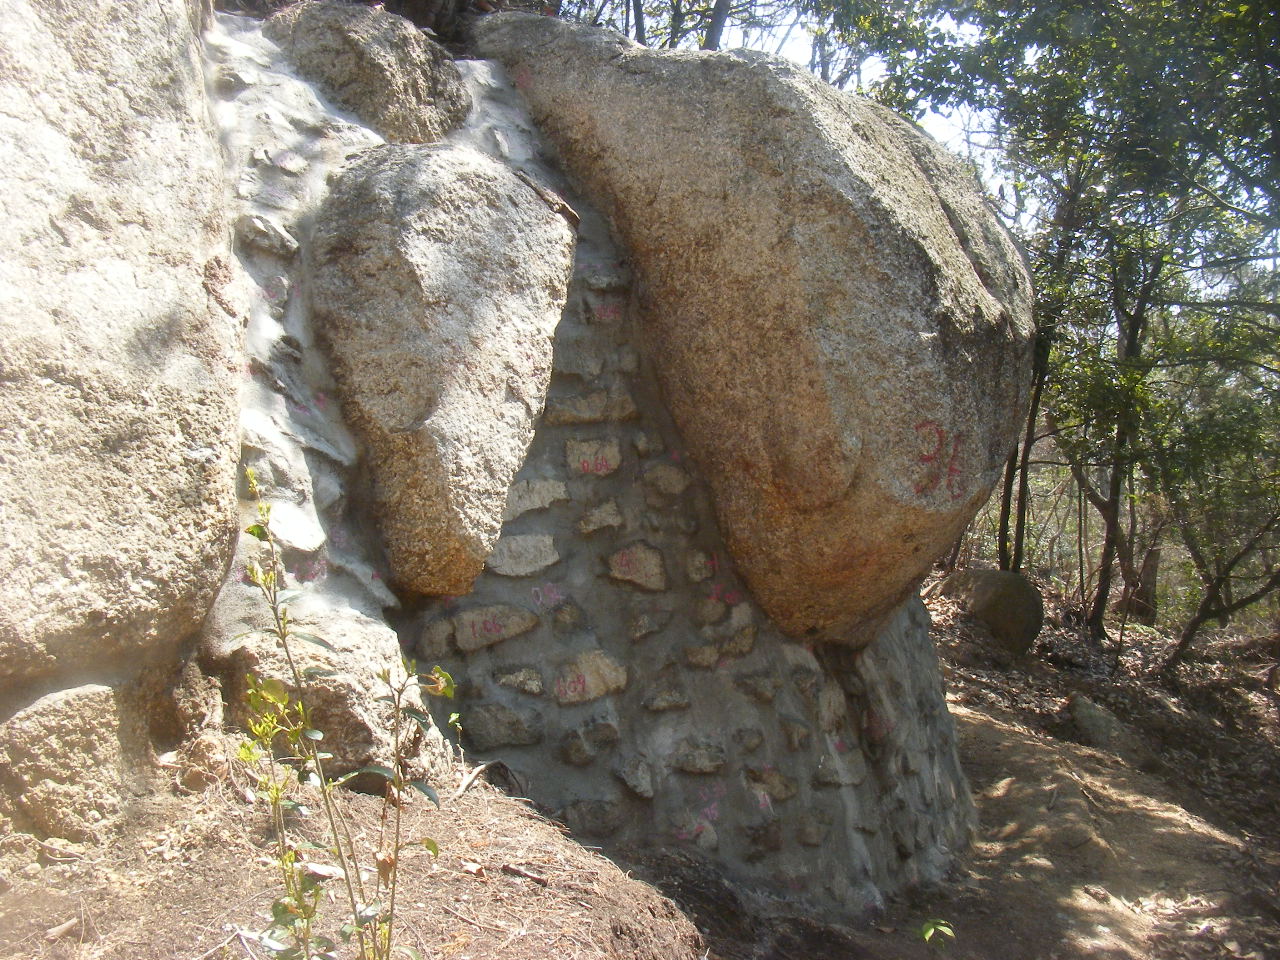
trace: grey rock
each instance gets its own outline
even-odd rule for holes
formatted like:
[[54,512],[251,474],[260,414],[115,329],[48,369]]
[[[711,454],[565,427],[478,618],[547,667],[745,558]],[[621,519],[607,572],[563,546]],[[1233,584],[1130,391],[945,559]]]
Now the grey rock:
[[297,240],[286,230],[269,217],[252,214],[244,214],[235,222],[235,233],[238,240],[243,244],[261,251],[287,260],[297,252],[299,245]]
[[[301,689],[295,687],[289,662],[273,637],[258,629],[270,620],[269,609],[255,588],[229,576],[205,624],[201,662],[220,680],[228,707],[228,719],[244,728],[250,721],[244,699],[247,675],[279,680],[307,704],[313,726],[324,733],[324,749],[333,755],[326,768],[334,776],[372,764],[387,764],[393,756],[391,707],[381,699],[391,692],[379,675],[386,670],[393,685],[405,679],[398,636],[386,623],[339,603],[321,587],[316,592],[306,590],[288,606],[293,630],[324,640],[324,647],[296,638],[289,650],[304,679]],[[447,752],[439,732],[432,728],[409,744],[407,754],[427,772],[428,779],[436,779],[448,765]],[[423,709],[416,687],[410,687],[406,706]]]
[[940,586],[941,595],[957,598],[965,609],[988,628],[992,635],[1009,654],[1018,655],[1026,653],[1034,643],[1043,625],[1044,617],[1043,599],[1034,584],[1020,571],[969,569],[953,573]]
[[638,541],[624,547],[610,555],[607,560],[608,571],[610,578],[635,585],[649,591],[660,592],[667,588],[667,579],[662,554],[658,549],[644,541]]
[[96,677],[126,678],[173,663],[203,621],[231,558],[237,521],[235,490],[242,319],[247,307],[247,281],[231,267],[220,145],[206,100],[197,17],[185,0],[5,4],[0,39],[0,75],[7,132],[0,143],[0,221],[10,242],[0,265],[0,551],[0,711],[20,709],[73,674],[77,685]]
[[488,568],[499,575],[515,577],[528,576],[543,570],[559,561],[559,555],[556,550],[553,536],[544,534],[507,535],[498,540],[487,562]]
[[5,791],[0,797],[0,811],[16,819],[20,825],[44,834],[76,841],[90,841],[101,837],[103,829],[118,815],[129,794],[123,764],[121,704],[117,695],[109,686],[89,685],[47,694],[0,725],[0,776],[4,777]]
[[500,671],[495,673],[494,680],[501,686],[512,688],[533,696],[541,696],[544,692],[544,685],[541,673],[534,668],[527,667],[509,671]]
[[625,522],[617,502],[611,499],[604,502],[588,510],[581,518],[578,525],[579,532],[585,535],[591,534],[603,529],[615,529],[623,527]]
[[466,653],[497,644],[527,632],[538,625],[539,619],[537,615],[526,609],[507,604],[495,604],[465,610],[454,617],[455,642],[459,650]]
[[653,773],[652,768],[647,761],[639,757],[631,757],[622,763],[615,772],[619,779],[638,796],[644,799],[653,799],[655,793]]
[[363,153],[338,176],[318,216],[309,263],[314,321],[329,347],[346,417],[368,447],[380,524],[395,578],[402,586],[424,594],[466,594],[497,541],[511,481],[524,460],[550,376],[551,338],[565,301],[574,240],[571,229],[526,183],[482,154],[463,146],[382,147]]
[[687,737],[677,745],[671,761],[674,768],[686,773],[697,774],[710,774],[719,771],[726,763],[726,752],[722,743],[707,737],[695,737]]
[[502,704],[488,703],[471,705],[463,712],[462,721],[464,734],[475,750],[486,751],[505,746],[531,746],[541,742],[544,734],[544,722],[540,713],[530,710],[517,710]]
[[503,521],[509,521],[535,510],[544,510],[556,503],[565,501],[570,498],[564,481],[551,479],[525,479],[516,481],[510,488],[503,516]]
[[457,68],[445,50],[428,38],[409,21],[378,8],[332,2],[305,2],[284,9],[264,24],[263,33],[280,46],[300,74],[319,85],[336,104],[351,111],[389,141],[411,143],[436,141],[463,122],[472,104]]
[[690,452],[705,472],[736,563],[765,611],[789,634],[861,646],[885,619],[986,499],[1014,440],[1027,395],[1033,330],[1029,281],[1022,259],[965,168],[916,127],[873,103],[834,90],[798,68],[759,54],[653,51],[604,31],[541,17],[507,13],[477,22],[477,50],[519,76],[531,111],[589,195],[601,199],[630,249],[646,290],[640,317],[668,403]]

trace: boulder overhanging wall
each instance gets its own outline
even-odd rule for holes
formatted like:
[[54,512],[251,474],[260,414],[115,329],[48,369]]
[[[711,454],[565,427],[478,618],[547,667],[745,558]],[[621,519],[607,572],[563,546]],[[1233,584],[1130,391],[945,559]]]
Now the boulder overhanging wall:
[[792,637],[859,645],[904,598],[987,498],[1013,445],[1028,389],[1032,330],[1029,280],[1020,256],[965,169],[922,131],[869,101],[837,91],[788,63],[756,53],[710,54],[648,50],[607,31],[511,13],[482,20],[475,25],[477,51],[504,63],[572,175],[609,215],[638,267],[641,332],[681,435],[710,482],[721,527],[744,577],[766,612]]
[[[190,5],[173,1],[166,34],[135,4],[89,5],[87,13],[0,0],[26,33],[5,37],[16,91],[40,79],[74,127],[3,139],[13,170],[44,199],[16,217],[28,244],[3,275],[29,323],[5,339],[6,395],[19,415],[4,436],[5,510],[35,522],[9,526],[2,558],[20,576],[0,632],[0,693],[19,714],[1,718],[7,813],[37,832],[89,837],[116,812],[161,723],[191,735],[238,711],[244,671],[283,672],[278,652],[241,635],[265,616],[240,570],[257,543],[247,535],[214,603],[235,527],[235,455],[256,468],[298,597],[293,613],[336,649],[308,654],[336,671],[306,691],[341,763],[359,765],[387,751],[374,675],[398,663],[392,587],[454,593],[395,616],[404,645],[456,672],[472,755],[503,759],[521,787],[588,839],[698,849],[738,878],[847,912],[869,907],[903,884],[939,877],[971,827],[972,810],[915,579],[989,490],[1023,397],[1028,336],[1026,280],[1011,246],[945,155],[909,127],[758,57],[654,55],[612,37],[537,18],[494,18],[481,41],[503,57],[586,195],[564,178],[500,67],[480,60],[456,67],[421,34],[380,10],[321,4],[295,7],[267,28],[296,60],[289,70],[255,21],[220,15],[208,36],[210,103],[201,88]],[[189,665],[186,707],[125,682],[145,663],[176,664],[204,618],[201,664],[223,678],[222,696]],[[221,139],[235,196],[228,210],[212,165]],[[851,146],[859,162],[815,147],[785,152],[813,135]],[[746,117],[729,114],[728,89],[766,99]],[[427,767],[446,763],[438,738],[422,751]],[[131,104],[150,104],[144,144]],[[341,116],[298,73],[357,115]],[[84,452],[115,444],[108,464]],[[18,95],[10,114],[40,113]],[[681,182],[664,164],[699,173]],[[241,438],[233,428],[238,375]]]

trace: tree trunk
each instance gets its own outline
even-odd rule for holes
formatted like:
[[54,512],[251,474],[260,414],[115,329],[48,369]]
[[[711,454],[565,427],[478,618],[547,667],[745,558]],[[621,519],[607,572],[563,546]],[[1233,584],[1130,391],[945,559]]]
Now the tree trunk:
[[730,8],[729,0],[715,0],[707,30],[701,46],[702,50],[719,50],[723,31],[726,23]]
[[1012,555],[1010,541],[1010,523],[1014,490],[1017,484],[1019,457],[1019,450],[1016,444],[1006,463],[1000,506],[997,540],[999,570],[1013,570]]
[[1116,609],[1129,619],[1147,626],[1154,626],[1158,613],[1156,591],[1161,551],[1159,547],[1153,547],[1146,554],[1136,581],[1131,587],[1127,586],[1125,592]]
[[1033,385],[1018,471],[1019,479],[1012,562],[1011,569],[1021,569],[1024,553],[1029,502],[1029,461],[1036,439],[1036,429],[1045,384],[1047,380],[1049,355],[1051,344],[1049,337],[1038,335],[1036,355],[1033,373]]
[[633,9],[635,21],[635,36],[636,42],[643,46],[647,44],[645,21],[645,17],[643,7],[643,0],[633,0]]

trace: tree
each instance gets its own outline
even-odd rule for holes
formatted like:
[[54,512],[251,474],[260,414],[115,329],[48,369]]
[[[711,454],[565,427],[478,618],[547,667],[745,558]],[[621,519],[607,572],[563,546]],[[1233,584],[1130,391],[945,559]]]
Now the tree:
[[[1144,558],[1136,543],[1143,512],[1168,513],[1198,571],[1202,592],[1174,657],[1182,655],[1201,623],[1264,597],[1276,586],[1263,558],[1273,554],[1274,523],[1262,504],[1274,501],[1274,471],[1244,482],[1248,464],[1265,463],[1276,423],[1277,235],[1280,223],[1280,16],[1271,4],[1151,0],[1090,4],[1000,2],[867,4],[859,0],[815,1],[811,9],[837,36],[857,33],[859,48],[879,52],[889,71],[875,89],[885,102],[919,115],[926,106],[967,108],[986,118],[988,139],[1005,191],[1005,213],[1026,240],[1037,289],[1038,346],[1032,408],[1021,445],[1010,456],[1002,494],[999,551],[1003,567],[1022,563],[1031,449],[1041,430],[1039,403],[1047,405],[1046,427],[1104,528],[1087,625],[1101,637],[1115,568],[1130,597],[1143,588]],[[1225,436],[1233,454],[1217,472],[1203,468],[1220,450]],[[1195,413],[1174,432],[1168,412]],[[1192,421],[1216,426],[1191,430]]]

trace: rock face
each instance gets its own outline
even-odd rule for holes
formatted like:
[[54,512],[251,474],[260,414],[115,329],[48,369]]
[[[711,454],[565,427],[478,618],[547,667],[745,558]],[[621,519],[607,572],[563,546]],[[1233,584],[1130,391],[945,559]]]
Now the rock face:
[[[635,352],[634,281],[603,217],[550,168],[512,90],[492,65],[474,61],[463,66],[475,90],[476,110],[462,136],[564,194],[581,217],[574,270],[556,340],[547,404],[512,486],[499,546],[466,596],[428,600],[401,630],[427,664],[440,662],[459,681],[459,701],[439,705],[438,722],[457,710],[469,756],[503,761],[522,795],[533,797],[591,843],[688,848],[708,858],[734,878],[824,910],[860,914],[903,885],[942,878],[952,855],[966,844],[972,813],[922,605],[916,599],[899,606],[866,648],[800,644],[785,637],[757,604],[722,541],[706,481],[664,409],[658,386]],[[630,397],[614,417],[602,403],[590,417],[562,415],[592,396]]]
[[707,473],[730,550],[761,605],[790,635],[859,645],[875,633],[860,629],[891,611],[987,496],[1011,447],[1026,393],[1032,331],[1029,284],[1020,256],[956,161],[919,130],[872,103],[837,92],[792,66],[755,54],[680,54],[643,49],[614,34],[534,16],[509,14],[477,22],[477,51],[504,63],[572,173],[609,212],[641,274],[640,307],[647,348],[689,452]]
[[6,785],[6,796],[0,796],[0,810],[24,826],[44,834],[80,841],[92,839],[117,813],[127,792],[122,764],[121,707],[111,687],[88,685],[51,693],[18,713],[0,728],[0,774]]
[[573,231],[532,186],[498,163],[465,146],[429,147],[386,147],[363,154],[339,176],[316,224],[311,261],[311,294],[316,323],[332,352],[336,377],[353,427],[369,448],[383,535],[397,583],[425,595],[466,593],[496,543],[512,479],[523,460],[551,376],[552,336],[563,308],[573,253]]
[[350,110],[390,142],[415,143],[437,141],[464,120],[471,104],[458,70],[448,53],[407,20],[363,5],[331,2],[304,2],[287,8],[269,19],[262,31],[279,45],[299,73],[320,87],[336,105]]
[[[303,285],[304,266],[297,242],[331,172],[355,150],[380,148],[378,134],[337,117],[306,85],[289,75],[279,53],[258,32],[255,21],[222,16],[206,39],[221,102],[217,111],[228,160],[227,178],[236,184],[237,261],[252,281],[242,414],[241,470],[252,467],[278,543],[286,588],[298,594],[288,607],[297,630],[320,638],[328,648],[298,638],[291,647],[305,680],[293,693],[304,699],[332,757],[328,772],[335,774],[392,758],[392,724],[383,672],[398,686],[405,677],[397,636],[384,620],[384,608],[397,606],[360,490],[356,444],[344,424],[344,413],[302,297],[292,293]],[[275,678],[294,689],[293,674],[272,637],[259,632],[272,621],[268,605],[244,574],[247,562],[262,561],[263,544],[242,533],[233,566],[205,623],[199,658],[204,669],[220,683],[228,720],[244,727],[246,674]],[[435,779],[450,761],[437,731],[416,735],[408,751],[418,773]],[[257,520],[257,504],[242,484],[241,528]],[[416,689],[409,691],[408,705],[421,706]]]
[[943,594],[958,598],[966,610],[989,629],[993,637],[1011,654],[1022,655],[1030,649],[1043,626],[1044,614],[1043,600],[1037,588],[1019,571],[970,569],[961,571],[947,578],[941,589]]
[[4,0],[0,14],[0,186],[7,246],[0,274],[0,585],[0,715],[27,704],[46,691],[91,680],[115,684],[152,665],[175,660],[183,643],[197,630],[227,567],[234,538],[234,481],[241,296],[230,268],[218,143],[207,116],[194,10],[182,0],[130,0],[61,4]]

